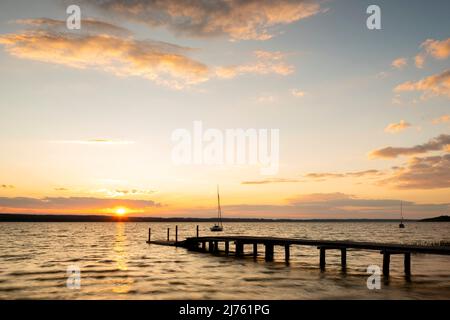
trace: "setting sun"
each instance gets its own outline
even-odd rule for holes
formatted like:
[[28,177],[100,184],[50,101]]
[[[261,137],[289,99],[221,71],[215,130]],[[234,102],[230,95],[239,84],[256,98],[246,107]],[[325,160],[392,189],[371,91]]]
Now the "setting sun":
[[115,211],[116,215],[122,216],[126,214],[127,213],[127,209],[122,207],[118,208]]

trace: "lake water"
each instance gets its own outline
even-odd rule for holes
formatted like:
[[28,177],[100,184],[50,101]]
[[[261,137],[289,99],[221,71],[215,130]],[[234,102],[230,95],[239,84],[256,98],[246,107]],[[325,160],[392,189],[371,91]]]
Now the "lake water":
[[[320,272],[318,250],[314,247],[291,246],[291,262],[287,266],[284,261],[284,251],[275,249],[275,262],[266,263],[262,254],[256,261],[251,257],[237,258],[190,252],[185,249],[146,244],[148,228],[152,227],[152,240],[165,239],[168,226],[175,231],[175,223],[141,223],[120,222],[116,223],[0,223],[0,299],[450,299],[450,256],[412,255],[412,276],[410,282],[403,276],[403,255],[394,255],[391,259],[391,276],[388,282],[382,281],[381,290],[368,290],[366,283],[368,276],[366,272],[368,265],[382,265],[382,256],[379,252],[349,251],[347,257],[347,271],[343,272],[340,266],[340,252],[333,250],[327,252],[327,266],[325,272]],[[257,235],[311,239],[346,240],[403,243],[428,243],[438,241],[450,242],[450,223],[408,223],[405,229],[400,230],[397,223],[375,222],[294,222],[290,223],[226,223],[224,235]],[[179,227],[179,238],[195,236],[196,224],[200,225],[200,236],[208,235],[210,224],[202,223],[176,223]],[[79,289],[67,288],[67,269],[70,265],[81,269],[81,285]],[[258,252],[265,252],[262,246]],[[245,251],[251,252],[250,245]]]

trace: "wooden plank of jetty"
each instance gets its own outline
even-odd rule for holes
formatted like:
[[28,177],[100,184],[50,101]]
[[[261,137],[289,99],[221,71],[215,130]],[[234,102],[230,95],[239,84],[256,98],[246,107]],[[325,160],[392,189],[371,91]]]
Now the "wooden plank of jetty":
[[180,247],[186,247],[184,241],[176,241],[158,240],[155,240],[151,241],[146,241],[147,244],[153,244],[165,246]]
[[224,242],[228,241],[232,243],[236,241],[243,244],[268,244],[281,246],[290,245],[299,245],[325,247],[327,249],[338,249],[345,248],[382,251],[380,250],[387,250],[401,253],[405,251],[413,253],[421,253],[445,255],[450,255],[450,246],[429,246],[405,244],[384,243],[370,242],[362,242],[342,240],[315,240],[307,239],[285,238],[270,237],[250,236],[213,236],[211,237],[191,237],[186,238],[185,243],[186,246],[197,243],[213,241]]

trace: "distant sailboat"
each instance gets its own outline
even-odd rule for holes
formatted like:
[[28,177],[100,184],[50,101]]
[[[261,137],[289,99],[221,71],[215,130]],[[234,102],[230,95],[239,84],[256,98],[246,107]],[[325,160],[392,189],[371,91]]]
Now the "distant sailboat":
[[213,232],[219,232],[223,231],[222,218],[221,208],[220,203],[219,188],[217,185],[217,190],[218,208],[218,222],[213,226],[209,229]]
[[401,223],[399,224],[399,228],[405,228],[405,224],[404,226],[403,221],[402,204],[402,200],[400,203],[400,207],[401,211],[400,209],[401,217]]

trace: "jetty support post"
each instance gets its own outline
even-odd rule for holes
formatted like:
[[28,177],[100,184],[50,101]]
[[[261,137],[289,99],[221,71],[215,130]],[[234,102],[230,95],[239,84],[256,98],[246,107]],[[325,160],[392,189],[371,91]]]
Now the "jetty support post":
[[285,244],[285,262],[288,263],[290,259],[290,244]]
[[199,225],[197,225],[196,228],[196,236],[198,239],[199,235]]
[[273,261],[274,255],[274,246],[273,244],[268,242],[269,243],[265,243],[265,260],[268,261]]
[[258,247],[256,242],[254,242],[253,245],[253,258],[256,259],[258,254]]
[[325,269],[326,261],[326,249],[323,247],[319,247],[320,251],[320,269],[323,270]]
[[213,241],[209,241],[208,248],[208,250],[211,254],[214,250],[214,243]]
[[229,241],[225,241],[225,255],[229,255]]
[[150,243],[151,239],[151,228],[149,228],[148,231],[148,243]]
[[178,225],[176,225],[175,232],[175,243],[178,243]]
[[411,254],[410,252],[406,252],[404,255],[404,272],[407,277],[411,276]]
[[202,251],[206,251],[206,242],[204,241],[201,242],[201,247]]
[[383,274],[385,277],[389,277],[390,265],[390,257],[391,253],[389,251],[385,250],[383,252],[382,250],[383,258]]
[[167,228],[167,241],[171,240],[170,239],[170,228]]
[[341,265],[343,269],[345,269],[347,264],[347,248],[343,247],[345,248],[341,248]]
[[235,255],[238,256],[238,257],[243,255],[244,251],[244,246],[242,242],[240,241],[235,241]]

